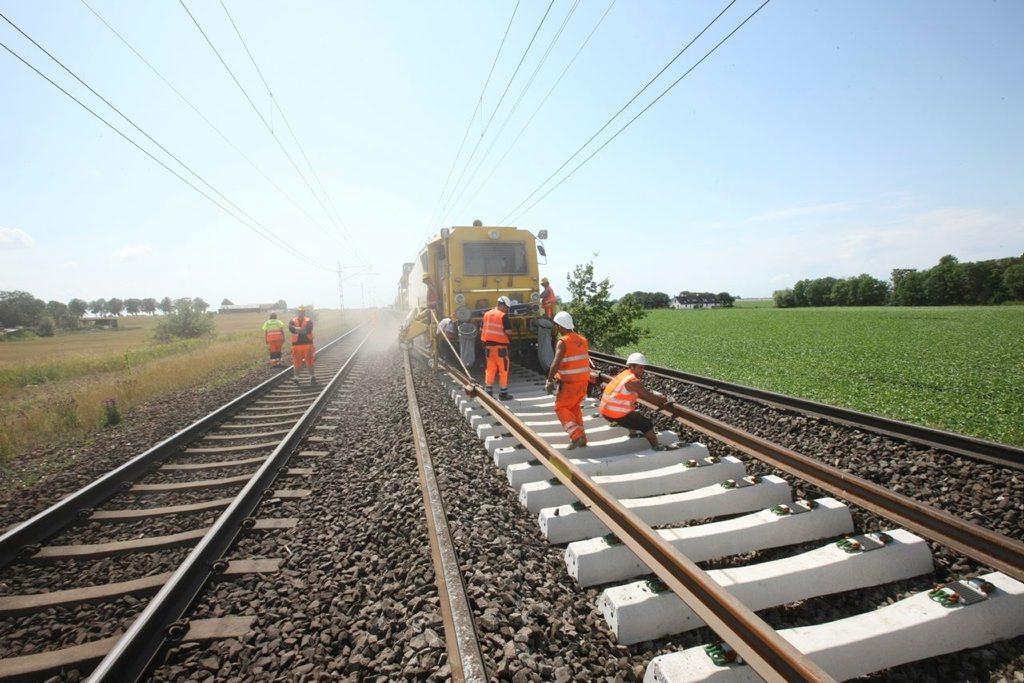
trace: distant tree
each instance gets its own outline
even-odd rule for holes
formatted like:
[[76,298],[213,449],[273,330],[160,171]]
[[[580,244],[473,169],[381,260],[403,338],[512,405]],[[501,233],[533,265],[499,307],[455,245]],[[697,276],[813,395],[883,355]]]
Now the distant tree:
[[286,301],[283,299],[279,299],[274,305],[276,310],[281,311],[286,311],[288,308]]
[[618,347],[634,344],[649,333],[637,324],[645,315],[644,309],[632,297],[625,297],[617,303],[612,303],[610,294],[612,286],[609,278],[605,278],[599,282],[595,282],[593,262],[577,265],[567,277],[568,282],[567,289],[571,299],[567,309],[573,317],[576,329],[588,339],[592,348],[603,351],[613,351]]
[[174,304],[170,298],[165,296],[159,303],[158,306],[159,310],[166,315],[171,313],[174,309]]
[[129,298],[124,301],[125,309],[129,315],[138,315],[141,311],[141,306],[142,302],[141,299],[135,298]]
[[64,329],[76,329],[78,326],[78,316],[73,315],[70,311],[68,305],[58,301],[48,301],[46,307],[46,315],[54,325]]
[[124,301],[119,298],[115,297],[110,299],[106,302],[106,311],[113,316],[118,316],[124,311]]
[[99,316],[104,315],[106,312],[107,301],[103,298],[92,300],[88,305],[89,309],[94,315]]
[[178,338],[194,338],[212,335],[214,328],[212,314],[197,311],[193,305],[191,299],[179,299],[173,311],[160,320],[156,327],[154,335],[157,340],[165,342]]
[[732,307],[737,297],[732,296],[727,292],[721,292],[717,294],[717,299],[720,306],[727,307]]
[[914,269],[894,269],[891,275],[892,289],[891,304],[901,306],[920,306],[926,304],[924,289],[925,273]]
[[1024,262],[1009,266],[1003,271],[1003,285],[1009,297],[1015,300],[1024,300]]
[[232,301],[228,298],[224,298],[221,303],[220,305],[223,306],[229,306],[234,305]]
[[192,303],[191,297],[184,297],[173,300],[173,307],[175,311],[179,310],[183,306],[187,307],[191,307]]
[[141,306],[142,311],[146,313],[151,315],[155,313],[157,309],[158,304],[155,298],[150,297],[142,299]]
[[48,315],[44,315],[39,321],[34,328],[34,330],[39,336],[46,337],[52,337],[55,333],[56,325],[53,319]]
[[204,300],[200,297],[195,297],[197,298],[193,299],[191,304],[194,310],[198,312],[203,313],[209,308],[209,304]]
[[32,327],[38,325],[46,314],[46,303],[27,292],[15,290],[16,291],[0,291],[0,326],[7,328],[18,327]]
[[775,306],[779,308],[789,308],[798,306],[797,300],[793,289],[784,289],[773,292],[773,298]]
[[637,303],[645,309],[668,308],[671,300],[668,294],[661,292],[655,292],[635,291],[624,296],[623,299],[630,297]]
[[88,304],[84,300],[77,298],[72,298],[67,304],[68,313],[78,318],[84,316],[88,308]]

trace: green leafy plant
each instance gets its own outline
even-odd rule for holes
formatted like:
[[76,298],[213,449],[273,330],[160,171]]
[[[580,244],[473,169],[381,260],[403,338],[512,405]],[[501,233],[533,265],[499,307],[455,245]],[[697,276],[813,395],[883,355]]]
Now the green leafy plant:
[[593,261],[576,266],[568,276],[567,290],[572,300],[566,308],[572,316],[577,330],[588,339],[591,347],[597,350],[611,352],[617,347],[636,344],[649,333],[637,323],[646,316],[644,306],[634,297],[625,297],[615,304],[611,299],[612,284],[608,276],[600,281],[595,281]]

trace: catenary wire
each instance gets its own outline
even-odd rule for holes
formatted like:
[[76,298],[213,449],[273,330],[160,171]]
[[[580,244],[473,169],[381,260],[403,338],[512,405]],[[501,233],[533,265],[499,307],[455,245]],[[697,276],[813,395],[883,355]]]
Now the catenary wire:
[[532,47],[554,4],[555,0],[551,0],[545,12],[537,26],[512,75],[508,81],[492,113],[483,129],[463,167],[449,197],[445,202],[441,211],[441,215],[446,215],[456,188],[459,186],[482,141],[494,118],[517,75],[527,55]]
[[525,204],[577,156],[626,109],[638,98],[707,31],[728,11],[737,0],[730,0],[716,16],[699,32],[643,86],[585,142],[532,192],[515,207],[505,215],[501,222],[507,221]]
[[489,157],[499,139],[518,109],[528,91],[546,62],[552,51],[578,7],[582,0],[575,0],[550,41],[530,76],[511,107],[506,114],[502,123],[495,134],[491,138],[490,143],[456,196],[451,208],[446,216],[452,214],[459,201],[472,184],[478,175],[480,170]]
[[98,113],[53,80],[12,49],[7,44],[0,41],[0,46],[36,74],[48,82],[54,87],[148,157],[237,221],[274,245],[283,249],[312,266],[334,272],[331,268],[313,260],[283,243],[272,232],[269,236],[259,228],[247,222],[238,216],[142,146],[119,129]]
[[652,107],[688,75],[693,71],[750,20],[764,8],[771,0],[765,0],[758,7],[685,72],[674,81],[653,100],[575,167],[564,177],[525,209],[517,214],[513,220],[517,220],[539,203],[573,175],[577,171]]
[[427,228],[428,232],[435,224],[441,218],[437,215],[446,192],[454,170],[463,150],[471,128],[477,114],[481,110],[485,91],[489,84],[495,68],[508,36],[510,29],[519,7],[521,0],[517,0],[509,20],[481,92],[470,118],[454,159],[451,165],[435,206],[431,213]]
[[[335,222],[337,229],[341,229],[334,220],[333,216],[322,199],[316,192],[293,158],[251,98],[198,21],[189,9],[183,0],[179,0],[179,2],[229,75],[257,115],[299,176],[302,181],[332,222]],[[336,240],[337,238],[328,231],[323,231]]]
[[174,85],[112,25],[95,9],[85,0],[79,1],[103,24],[144,64],[202,120],[227,144],[238,153],[241,157],[283,197],[315,225],[324,230],[323,226],[302,206],[264,171],[236,144],[229,138],[190,100]]
[[333,214],[336,223],[340,224],[344,235],[349,242],[355,254],[360,260],[364,260],[361,255],[355,242],[351,237],[348,228],[342,220],[330,195],[323,184],[318,173],[312,164],[304,148],[298,139],[290,123],[257,63],[241,32],[223,0],[219,0],[224,12],[268,93],[273,107],[277,109],[292,139],[302,155],[310,171],[317,183]]
[[539,103],[511,143],[467,202],[470,206],[482,190],[487,184],[526,131],[536,116],[553,93],[576,60],[603,22],[618,0],[611,0],[604,12],[591,30],[545,95]]

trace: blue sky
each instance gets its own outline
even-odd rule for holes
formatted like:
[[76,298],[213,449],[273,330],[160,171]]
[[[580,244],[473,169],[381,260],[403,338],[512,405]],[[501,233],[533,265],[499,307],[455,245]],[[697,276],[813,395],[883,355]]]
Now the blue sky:
[[[926,267],[948,252],[970,260],[1024,252],[1024,126],[1024,2],[789,2],[774,0],[662,100],[517,224],[550,230],[548,270],[558,291],[571,267],[597,253],[598,272],[612,276],[617,290],[725,290],[759,297],[803,277],[871,273],[885,278],[893,267]],[[358,249],[354,250],[300,178],[176,1],[86,0],[321,227],[297,209],[183,103],[78,0],[0,0],[0,10],[218,189],[296,249],[320,262],[370,268],[346,281],[346,304],[390,302],[403,261],[411,260],[433,227],[431,216],[514,6],[512,2],[225,2]],[[26,289],[44,298],[200,295],[212,302],[286,299],[336,305],[336,278],[265,242],[162,169],[0,49],[0,289]],[[724,7],[725,3],[616,0],[603,23],[499,166],[495,166],[609,5],[607,0],[556,0],[499,110],[494,109],[550,0],[522,0],[455,173],[459,173],[487,118],[494,117],[463,180],[472,180],[442,220],[445,224],[498,223]],[[218,1],[187,0],[187,4],[312,184],[317,188]],[[756,8],[758,3],[740,0],[625,113],[623,123]],[[0,40],[127,131],[131,129],[2,20]],[[503,123],[563,21],[565,26],[504,130]]]

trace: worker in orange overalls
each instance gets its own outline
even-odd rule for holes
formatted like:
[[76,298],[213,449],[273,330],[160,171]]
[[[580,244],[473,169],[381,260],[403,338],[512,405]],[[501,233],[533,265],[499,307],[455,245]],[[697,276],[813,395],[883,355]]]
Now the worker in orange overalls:
[[652,420],[637,411],[637,400],[642,399],[658,407],[666,405],[670,399],[660,394],[647,390],[641,381],[647,364],[646,356],[639,352],[630,354],[626,362],[626,368],[608,383],[604,389],[599,408],[600,414],[613,424],[630,430],[632,435],[642,434],[648,441],[654,450],[672,450],[674,446],[659,444]]
[[554,315],[556,330],[561,336],[556,346],[555,356],[548,373],[545,389],[549,393],[555,392],[555,378],[559,380],[555,406],[555,413],[571,440],[568,450],[587,446],[587,440],[583,423],[582,403],[586,396],[590,380],[589,342],[586,338],[576,332],[571,314],[566,311],[561,311]]
[[317,382],[314,371],[315,349],[313,342],[313,321],[306,316],[304,305],[297,308],[297,315],[290,321],[288,326],[291,333],[291,347],[293,371],[293,381],[299,385],[299,369],[305,364],[308,370],[310,381],[310,386],[315,386]]
[[541,282],[542,287],[541,294],[541,304],[546,317],[552,319],[554,315],[554,310],[556,302],[556,296],[551,286],[547,277],[542,277]]
[[482,319],[481,340],[484,345],[486,356],[485,389],[489,395],[493,395],[493,386],[496,374],[499,378],[501,390],[499,396],[503,401],[513,398],[507,391],[509,380],[509,348],[510,340],[508,335],[511,325],[508,314],[512,302],[506,296],[500,296],[495,307],[485,312]]
[[[426,294],[426,303],[428,308],[434,311],[435,315],[440,316],[440,312],[438,309],[438,297],[436,289],[433,283],[432,277],[429,272],[424,272],[422,276],[422,281],[425,285],[427,289]],[[428,324],[431,321],[427,320]]]
[[284,330],[285,324],[280,319],[279,321],[277,311],[271,312],[268,320],[263,323],[262,328],[265,334],[265,340],[268,347],[270,357],[269,364],[273,366],[279,366],[281,363],[281,353],[283,344],[285,339]]

